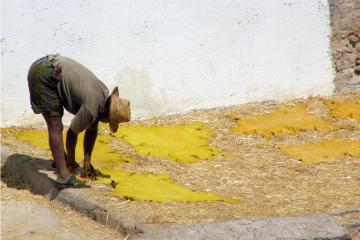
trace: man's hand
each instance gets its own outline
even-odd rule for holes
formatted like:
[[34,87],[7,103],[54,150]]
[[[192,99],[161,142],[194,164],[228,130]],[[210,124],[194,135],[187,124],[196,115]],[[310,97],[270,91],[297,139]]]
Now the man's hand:
[[84,178],[88,178],[95,179],[96,181],[96,177],[99,176],[100,176],[96,170],[95,169],[90,162],[90,160],[86,160],[86,158],[84,161],[82,177]]

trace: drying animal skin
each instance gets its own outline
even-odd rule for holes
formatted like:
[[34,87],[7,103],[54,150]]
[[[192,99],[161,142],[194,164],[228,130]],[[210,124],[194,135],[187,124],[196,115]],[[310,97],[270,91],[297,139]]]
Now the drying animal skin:
[[267,138],[274,136],[280,138],[285,134],[293,135],[301,131],[314,131],[327,132],[335,130],[339,128],[331,123],[307,112],[307,105],[303,103],[299,103],[293,106],[283,106],[268,114],[248,116],[243,118],[239,117],[237,121],[237,125],[230,130],[235,133],[240,133],[249,135],[252,134],[256,134]]

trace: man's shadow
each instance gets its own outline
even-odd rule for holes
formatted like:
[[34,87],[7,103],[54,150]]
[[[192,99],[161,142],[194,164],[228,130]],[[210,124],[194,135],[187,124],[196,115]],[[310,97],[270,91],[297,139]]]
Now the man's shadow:
[[[1,179],[7,186],[11,188],[22,189],[29,189],[32,193],[36,194],[40,194],[45,196],[50,199],[55,199],[63,189],[72,188],[89,188],[90,186],[80,179],[78,177],[74,186],[67,186],[56,182],[56,178],[55,169],[53,166],[53,161],[41,158],[34,158],[30,156],[22,154],[12,154],[7,157],[5,162],[1,168]],[[106,177],[105,174],[101,176]]]

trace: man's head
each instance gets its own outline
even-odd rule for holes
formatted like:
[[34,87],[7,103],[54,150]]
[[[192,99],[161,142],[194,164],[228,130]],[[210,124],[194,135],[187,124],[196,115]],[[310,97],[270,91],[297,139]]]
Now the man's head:
[[112,132],[116,132],[118,128],[118,124],[123,122],[127,122],[131,120],[130,102],[128,100],[120,98],[119,96],[119,92],[118,87],[115,87],[110,96],[109,95],[108,104],[109,108],[108,109],[108,120],[110,129]]

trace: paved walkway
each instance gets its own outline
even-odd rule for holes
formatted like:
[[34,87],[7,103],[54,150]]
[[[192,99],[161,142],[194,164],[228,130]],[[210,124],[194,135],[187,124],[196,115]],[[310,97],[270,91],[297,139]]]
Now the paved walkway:
[[38,203],[34,203],[27,201],[5,201],[0,204],[2,211],[1,239],[71,239],[75,240],[79,239],[88,239],[90,240],[105,239],[104,237],[93,235],[93,233],[89,233],[87,228],[75,227],[68,221],[60,216],[52,209],[44,206]]

